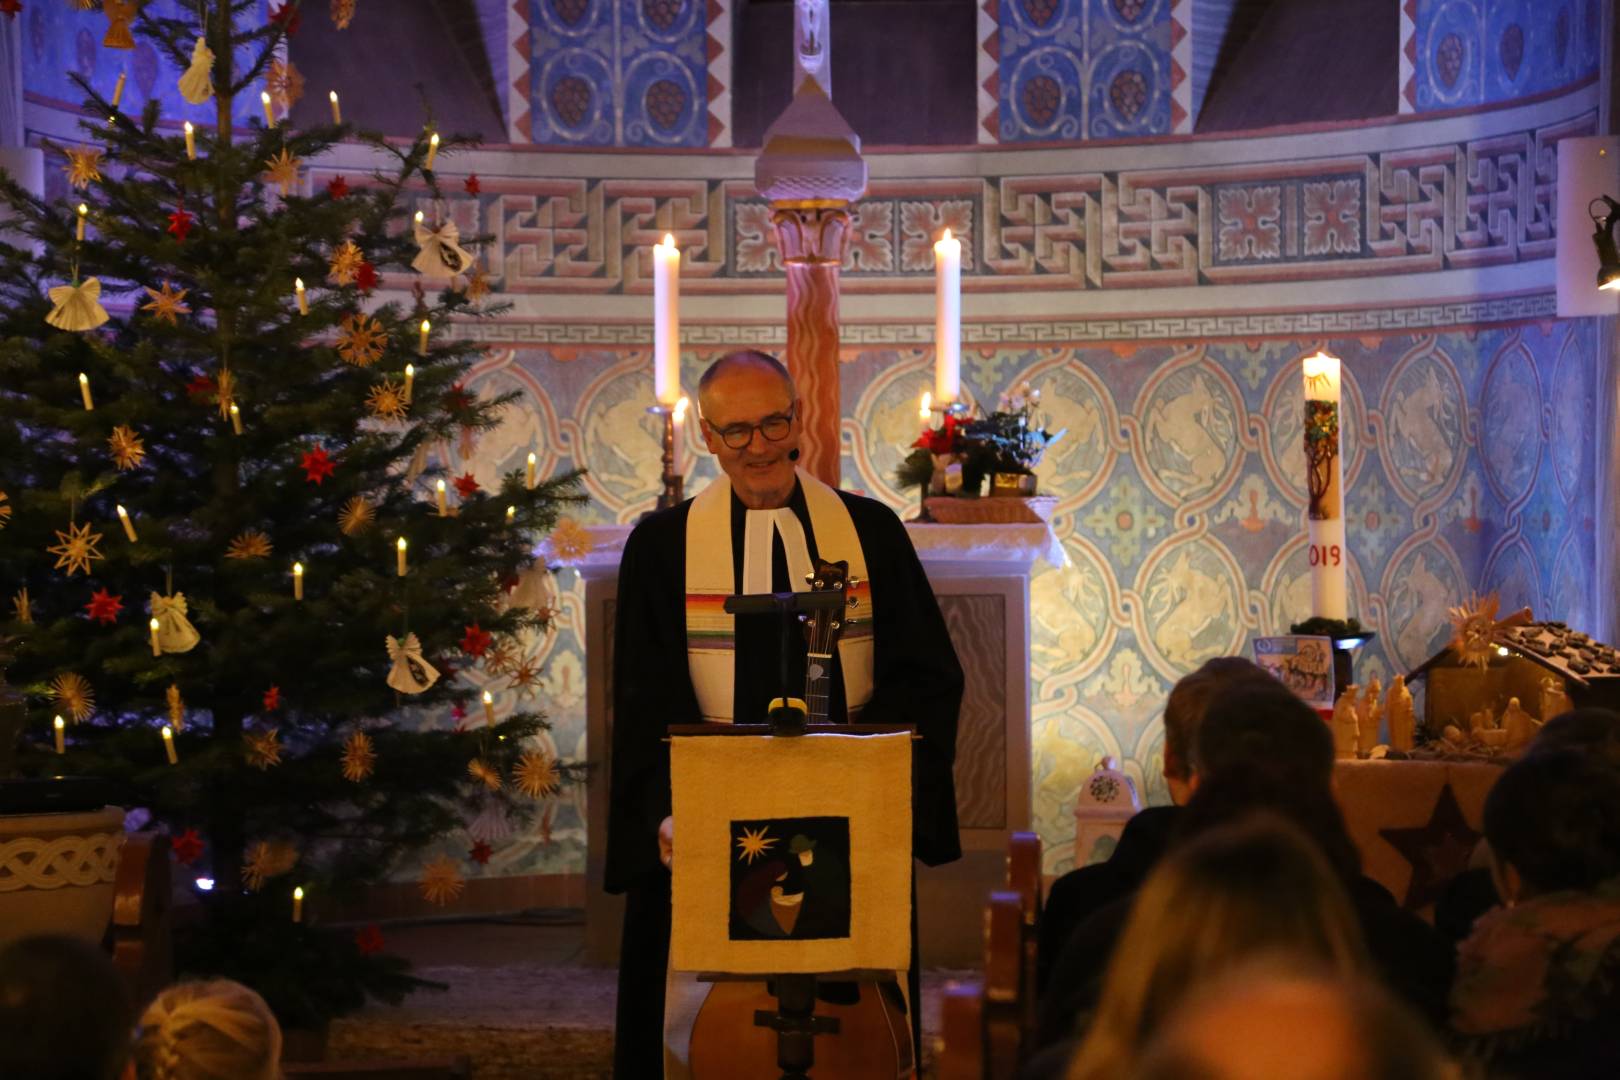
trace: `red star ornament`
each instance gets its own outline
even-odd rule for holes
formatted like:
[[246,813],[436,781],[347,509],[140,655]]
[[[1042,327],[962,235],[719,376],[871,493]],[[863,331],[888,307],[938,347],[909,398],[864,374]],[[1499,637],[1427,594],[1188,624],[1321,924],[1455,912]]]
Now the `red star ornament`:
[[281,703],[280,691],[278,685],[272,685],[263,695],[263,711],[270,712],[280,709]]
[[467,194],[472,195],[478,195],[482,189],[476,172],[468,176],[464,182],[464,189]]
[[492,635],[484,630],[476,623],[464,627],[465,632],[460,644],[461,650],[468,655],[477,658],[481,658],[492,642]]
[[355,283],[362,293],[368,294],[377,287],[379,278],[375,267],[370,261],[363,261],[356,272]]
[[189,231],[193,227],[194,217],[182,207],[178,208],[168,216],[169,224],[166,231],[176,236],[178,242],[184,242]]
[[325,478],[335,473],[335,463],[323,448],[319,447],[302,455],[300,466],[306,473],[306,482],[321,485]]
[[481,865],[487,865],[493,853],[491,846],[485,841],[481,839],[475,842],[469,853],[469,858]]
[[23,8],[19,0],[0,0],[0,12],[14,19]]
[[204,842],[195,828],[188,828],[178,836],[173,838],[171,842],[171,849],[177,861],[182,865],[190,865],[200,857],[204,849]]
[[482,489],[470,472],[452,481],[461,499],[467,499]]
[[327,193],[331,199],[341,199],[349,193],[349,187],[344,176],[340,174],[332,178],[327,185]]
[[290,2],[279,5],[270,16],[270,22],[281,25],[288,38],[296,34],[301,24],[301,16],[296,5]]
[[106,625],[114,624],[122,610],[123,602],[121,596],[112,594],[106,589],[100,589],[94,593],[90,602],[85,605],[88,617]]
[[446,406],[452,414],[463,412],[470,407],[471,399],[464,389],[461,383],[455,383],[446,397]]
[[193,397],[208,398],[217,393],[217,383],[213,378],[202,374],[193,377],[188,383],[186,389],[187,395]]
[[354,942],[359,953],[363,956],[370,956],[382,952],[385,947],[384,937],[378,925],[373,924],[356,931],[354,937]]
[[467,715],[467,711],[464,703],[457,701],[452,708],[452,713],[453,719],[459,723],[465,719]]

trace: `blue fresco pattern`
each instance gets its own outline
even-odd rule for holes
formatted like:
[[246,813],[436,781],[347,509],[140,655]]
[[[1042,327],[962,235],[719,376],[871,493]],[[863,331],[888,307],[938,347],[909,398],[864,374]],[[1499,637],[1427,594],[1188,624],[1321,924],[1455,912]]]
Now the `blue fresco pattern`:
[[1420,112],[1485,105],[1510,101],[1565,87],[1597,75],[1601,56],[1602,0],[1417,0],[1411,83],[1402,89],[1414,111]]
[[999,136],[1004,141],[1055,141],[1165,134],[1173,130],[1171,35],[1171,0],[1003,0],[999,5]]

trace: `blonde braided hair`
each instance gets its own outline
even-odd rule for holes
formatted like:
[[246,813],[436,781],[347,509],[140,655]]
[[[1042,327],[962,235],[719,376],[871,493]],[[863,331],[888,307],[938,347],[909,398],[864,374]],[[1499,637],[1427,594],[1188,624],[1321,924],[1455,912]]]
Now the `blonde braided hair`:
[[136,1035],[135,1060],[139,1080],[279,1080],[282,1037],[279,1025],[263,999],[249,988],[228,979],[178,984],[161,992],[144,1013]]

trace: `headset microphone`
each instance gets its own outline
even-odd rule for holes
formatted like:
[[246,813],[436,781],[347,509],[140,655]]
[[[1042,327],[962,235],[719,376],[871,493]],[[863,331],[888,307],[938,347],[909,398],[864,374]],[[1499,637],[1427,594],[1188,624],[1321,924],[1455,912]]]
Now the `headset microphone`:
[[787,456],[790,461],[795,462],[799,460],[800,456],[800,450],[796,448],[789,452]]

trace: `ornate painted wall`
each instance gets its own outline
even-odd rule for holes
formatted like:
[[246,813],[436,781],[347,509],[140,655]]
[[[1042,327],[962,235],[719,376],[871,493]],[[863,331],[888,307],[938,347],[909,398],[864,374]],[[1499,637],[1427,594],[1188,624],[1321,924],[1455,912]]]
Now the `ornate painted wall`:
[[1506,102],[1566,87],[1597,76],[1602,53],[1603,0],[1402,0],[1400,112],[1417,113]]

